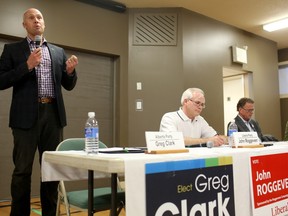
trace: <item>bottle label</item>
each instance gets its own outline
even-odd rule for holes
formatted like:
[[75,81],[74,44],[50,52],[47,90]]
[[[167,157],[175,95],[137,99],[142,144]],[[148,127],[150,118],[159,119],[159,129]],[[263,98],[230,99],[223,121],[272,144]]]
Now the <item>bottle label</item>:
[[85,138],[98,138],[99,133],[98,132],[98,128],[94,128],[88,127],[89,128],[85,128]]
[[228,132],[228,136],[231,136],[234,132],[238,132],[237,131],[236,129],[230,129]]

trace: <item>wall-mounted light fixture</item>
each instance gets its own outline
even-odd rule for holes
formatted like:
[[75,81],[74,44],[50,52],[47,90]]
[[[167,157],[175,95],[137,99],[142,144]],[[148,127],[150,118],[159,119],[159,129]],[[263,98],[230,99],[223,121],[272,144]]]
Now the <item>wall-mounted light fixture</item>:
[[286,19],[283,19],[273,22],[263,25],[263,29],[266,31],[270,32],[278,30],[285,28],[287,28],[288,26],[288,18],[284,18]]
[[247,64],[247,54],[248,46],[243,46],[243,48],[236,46],[232,46],[232,52],[233,62],[245,64]]

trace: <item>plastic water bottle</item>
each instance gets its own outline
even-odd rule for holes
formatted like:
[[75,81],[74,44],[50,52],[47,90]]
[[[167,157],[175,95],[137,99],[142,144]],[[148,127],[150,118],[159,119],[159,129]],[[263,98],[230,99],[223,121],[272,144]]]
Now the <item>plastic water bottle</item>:
[[99,132],[98,123],[96,119],[95,118],[95,112],[89,112],[88,114],[88,118],[85,125],[85,151],[88,153],[98,153],[99,145]]
[[232,146],[234,145],[234,141],[232,135],[234,132],[238,132],[238,128],[236,124],[234,119],[233,119],[230,124],[228,128],[228,138],[229,146],[233,147]]

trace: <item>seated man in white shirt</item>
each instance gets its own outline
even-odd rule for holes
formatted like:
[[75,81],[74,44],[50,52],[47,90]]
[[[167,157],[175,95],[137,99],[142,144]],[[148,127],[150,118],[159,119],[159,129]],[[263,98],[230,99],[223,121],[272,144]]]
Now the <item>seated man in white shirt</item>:
[[167,132],[173,132],[180,131],[183,133],[185,145],[188,146],[201,146],[209,141],[213,142],[215,146],[220,146],[225,143],[227,143],[227,138],[222,135],[218,135],[216,131],[212,128],[200,114],[205,107],[205,98],[204,93],[201,89],[197,88],[190,88],[183,92],[181,99],[181,106],[178,111],[170,112],[163,115],[160,125],[160,131]]

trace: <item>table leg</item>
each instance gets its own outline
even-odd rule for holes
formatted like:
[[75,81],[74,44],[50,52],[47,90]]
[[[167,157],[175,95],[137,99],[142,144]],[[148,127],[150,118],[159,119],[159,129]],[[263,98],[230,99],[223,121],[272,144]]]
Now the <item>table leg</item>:
[[94,212],[93,203],[94,205],[93,201],[94,203],[94,197],[93,199],[94,195],[93,196],[94,188],[94,171],[92,170],[88,170],[88,216],[93,216]]
[[111,216],[117,216],[117,190],[118,192],[117,185],[117,173],[112,173],[111,176]]

